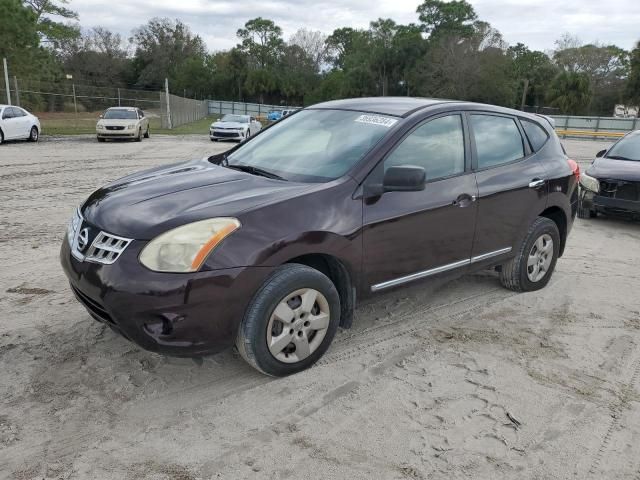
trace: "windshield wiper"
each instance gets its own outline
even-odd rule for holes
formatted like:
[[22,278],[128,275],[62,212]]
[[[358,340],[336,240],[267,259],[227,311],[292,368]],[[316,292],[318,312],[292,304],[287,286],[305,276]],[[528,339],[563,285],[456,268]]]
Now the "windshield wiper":
[[635,160],[627,157],[616,155],[610,155],[612,156],[608,156],[605,158],[620,160],[626,160],[633,161]]
[[267,170],[252,166],[246,165],[236,164],[234,165],[228,164],[228,161],[223,165],[227,168],[239,170],[248,173],[269,178],[273,179],[282,180],[287,180],[285,178]]

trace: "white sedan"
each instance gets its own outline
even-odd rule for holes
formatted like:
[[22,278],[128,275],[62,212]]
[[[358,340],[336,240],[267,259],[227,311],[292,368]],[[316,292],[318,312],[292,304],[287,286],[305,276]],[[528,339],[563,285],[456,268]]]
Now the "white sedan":
[[40,128],[40,123],[38,118],[20,107],[5,105],[0,104],[0,144],[8,140],[12,140],[25,139],[33,142],[37,142],[39,138]]
[[222,119],[211,124],[209,134],[211,141],[226,140],[237,140],[242,141],[247,139],[261,130],[262,125],[254,116],[247,115],[226,114]]

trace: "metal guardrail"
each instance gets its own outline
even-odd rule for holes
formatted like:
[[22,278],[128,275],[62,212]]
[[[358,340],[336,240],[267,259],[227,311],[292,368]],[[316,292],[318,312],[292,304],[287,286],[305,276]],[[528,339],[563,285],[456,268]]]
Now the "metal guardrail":
[[277,105],[272,105],[252,103],[213,100],[208,100],[208,105],[209,115],[240,114],[259,116],[266,116],[271,110],[278,110],[295,109],[300,107]]

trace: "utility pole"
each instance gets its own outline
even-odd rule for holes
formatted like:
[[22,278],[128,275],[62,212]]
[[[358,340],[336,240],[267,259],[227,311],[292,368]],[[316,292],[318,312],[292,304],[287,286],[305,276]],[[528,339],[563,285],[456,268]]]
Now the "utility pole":
[[20,98],[19,91],[18,87],[17,76],[14,76],[14,84],[16,101],[16,105],[19,106],[20,106]]
[[168,78],[165,78],[165,95],[166,99],[167,115],[167,121],[168,129],[172,129],[171,109],[170,108],[170,98],[168,82]]
[[529,79],[525,79],[524,84],[523,93],[521,103],[521,111],[524,111],[526,100],[527,93],[529,85]]
[[6,58],[3,58],[4,74],[4,76],[6,91],[7,104],[11,106],[11,102],[10,89],[8,71],[7,62]]

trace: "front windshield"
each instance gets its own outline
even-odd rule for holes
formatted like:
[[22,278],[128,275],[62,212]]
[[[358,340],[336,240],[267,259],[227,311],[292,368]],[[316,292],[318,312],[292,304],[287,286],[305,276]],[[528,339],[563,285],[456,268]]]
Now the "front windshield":
[[224,122],[244,123],[248,123],[249,122],[249,118],[248,116],[240,115],[224,115],[221,121]]
[[606,157],[608,158],[624,160],[640,161],[640,133],[634,133],[621,140],[616,144],[607,152]]
[[107,110],[104,115],[103,119],[137,119],[137,112],[132,110]]
[[228,166],[248,166],[269,171],[288,180],[307,182],[323,182],[335,179],[343,175],[363,157],[390,129],[397,122],[397,118],[351,111],[311,109],[301,111],[284,119],[271,127],[249,142],[241,146],[227,157]]

